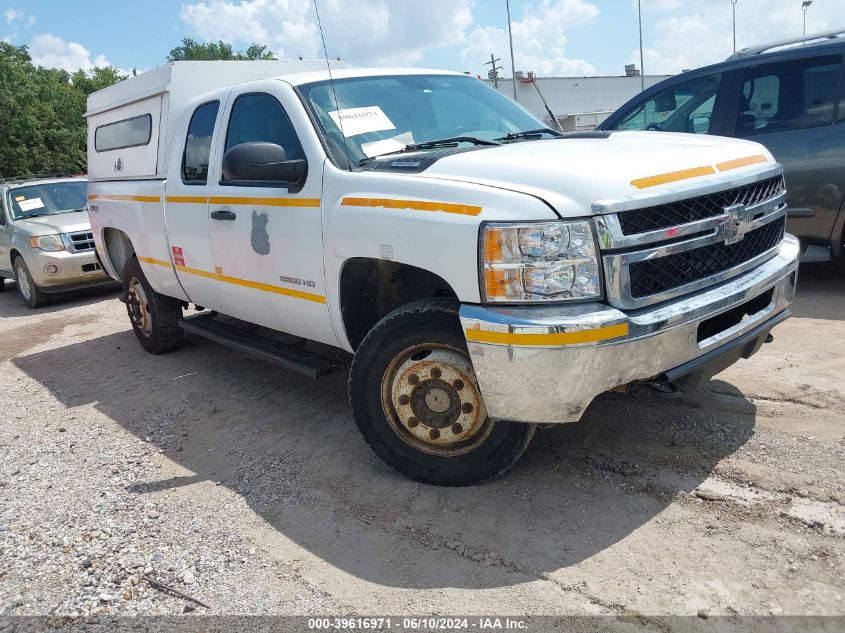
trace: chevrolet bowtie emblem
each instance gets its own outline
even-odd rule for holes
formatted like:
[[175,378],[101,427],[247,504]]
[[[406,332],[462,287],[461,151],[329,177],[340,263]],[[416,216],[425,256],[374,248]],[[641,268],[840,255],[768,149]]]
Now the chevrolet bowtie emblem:
[[725,244],[733,244],[744,239],[744,235],[752,228],[752,219],[751,214],[744,204],[737,204],[725,208],[724,211],[728,216],[725,226]]

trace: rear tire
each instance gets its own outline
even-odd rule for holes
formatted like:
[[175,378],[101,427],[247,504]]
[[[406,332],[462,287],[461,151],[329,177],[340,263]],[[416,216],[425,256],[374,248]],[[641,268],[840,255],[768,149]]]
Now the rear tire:
[[471,485],[497,477],[509,469],[523,453],[532,439],[536,426],[531,424],[496,421],[488,419],[460,326],[457,301],[448,299],[427,299],[403,306],[388,315],[373,328],[356,351],[350,372],[349,395],[356,424],[374,451],[393,468],[410,477],[426,483],[449,486]]
[[15,260],[14,265],[14,269],[17,288],[20,299],[25,305],[31,309],[36,309],[48,305],[51,301],[50,295],[43,292],[35,283],[22,257],[18,256]]
[[142,347],[151,354],[158,354],[172,350],[180,345],[185,334],[180,325],[182,314],[182,303],[178,300],[155,292],[147,281],[137,257],[132,257],[125,263],[123,271],[124,294],[128,313],[132,327]]

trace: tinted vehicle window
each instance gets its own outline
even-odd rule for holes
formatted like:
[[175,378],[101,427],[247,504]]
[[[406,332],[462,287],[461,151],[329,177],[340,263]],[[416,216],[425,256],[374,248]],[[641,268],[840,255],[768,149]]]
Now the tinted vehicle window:
[[666,88],[635,107],[612,128],[622,130],[654,130],[705,134],[709,132],[711,118],[721,80],[721,73],[701,77]]
[[748,68],[743,71],[742,92],[739,99],[735,135],[739,137],[829,125],[833,122],[833,115],[838,91],[841,63],[841,56],[828,57],[775,63]]
[[282,106],[275,98],[267,94],[250,94],[238,97],[233,107],[228,130],[225,148],[227,150],[236,145],[248,142],[269,142],[279,145],[285,149],[288,160],[304,159],[305,156],[295,131]]
[[8,203],[12,218],[18,219],[87,210],[87,181],[67,181],[66,182],[48,183],[12,188],[8,193]]
[[151,140],[152,115],[146,114],[97,127],[95,131],[95,150],[99,152],[145,145]]
[[207,178],[212,136],[220,102],[214,101],[199,106],[193,114],[189,125],[183,157],[182,178],[186,184],[206,184]]

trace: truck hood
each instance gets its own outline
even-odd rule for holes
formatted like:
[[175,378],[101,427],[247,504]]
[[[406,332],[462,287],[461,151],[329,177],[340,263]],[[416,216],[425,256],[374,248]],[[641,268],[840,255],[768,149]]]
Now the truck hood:
[[72,233],[86,231],[90,231],[90,222],[86,211],[73,212],[42,216],[16,220],[14,225],[33,236],[64,233]]
[[592,213],[591,206],[598,201],[653,197],[672,192],[691,190],[719,181],[729,182],[732,177],[769,169],[776,164],[770,153],[758,143],[721,137],[658,132],[614,132],[608,136],[591,138],[581,137],[526,141],[443,156],[419,176],[469,182],[523,192],[544,199],[563,217],[577,217]]

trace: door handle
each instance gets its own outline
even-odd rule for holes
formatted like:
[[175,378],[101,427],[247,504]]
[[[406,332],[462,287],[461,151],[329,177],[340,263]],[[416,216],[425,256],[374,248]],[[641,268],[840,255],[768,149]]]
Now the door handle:
[[210,215],[211,219],[226,221],[232,221],[236,219],[236,213],[227,208],[223,208],[211,212]]

